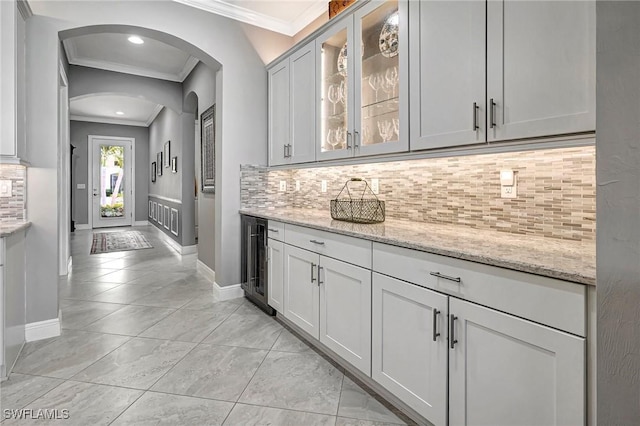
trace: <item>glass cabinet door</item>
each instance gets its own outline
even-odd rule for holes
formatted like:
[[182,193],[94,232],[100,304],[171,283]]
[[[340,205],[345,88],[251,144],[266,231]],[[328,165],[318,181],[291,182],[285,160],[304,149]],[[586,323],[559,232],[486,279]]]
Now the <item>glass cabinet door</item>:
[[344,23],[331,29],[317,41],[320,55],[319,66],[320,85],[319,89],[321,103],[320,108],[320,131],[318,159],[333,159],[353,156],[352,109],[353,100],[351,96],[353,89],[352,76],[354,65],[351,57],[352,19],[347,19]]
[[407,94],[407,36],[407,5],[405,1],[391,0],[383,2],[374,1],[355,13],[355,34],[358,63],[355,70],[357,107],[355,113],[355,138],[356,154],[375,154],[408,150],[407,117],[405,109],[408,101]]

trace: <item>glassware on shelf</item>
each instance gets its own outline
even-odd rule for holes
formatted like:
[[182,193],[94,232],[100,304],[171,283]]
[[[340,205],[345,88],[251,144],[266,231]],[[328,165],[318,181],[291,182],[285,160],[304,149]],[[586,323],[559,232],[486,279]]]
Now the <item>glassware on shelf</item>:
[[[346,133],[345,129],[341,128],[337,129],[336,130],[336,146],[340,145],[341,149],[345,147]],[[335,146],[332,148],[335,149]]]
[[374,73],[369,76],[368,81],[370,86],[375,92],[375,102],[378,102],[378,92],[380,89],[382,85],[384,80],[382,76],[378,73]]
[[333,115],[337,114],[336,113],[336,103],[339,102],[341,96],[340,95],[340,90],[339,86],[332,84],[328,87],[327,97],[329,101],[333,104]]
[[396,134],[398,141],[400,136],[399,133],[400,129],[399,127],[400,121],[399,123],[399,118],[393,118],[392,120],[393,128],[393,132]]
[[347,96],[346,89],[346,84],[344,80],[342,80],[339,85],[338,87],[339,93],[339,101],[344,105],[346,101]]
[[393,136],[393,124],[392,122],[388,120],[383,120],[385,121],[378,121],[377,124],[379,133],[381,137],[385,143],[391,140]]
[[397,66],[394,66],[387,69],[385,75],[385,79],[390,86],[391,84],[392,90],[392,96],[395,97],[395,89],[399,82],[399,77],[398,70]]

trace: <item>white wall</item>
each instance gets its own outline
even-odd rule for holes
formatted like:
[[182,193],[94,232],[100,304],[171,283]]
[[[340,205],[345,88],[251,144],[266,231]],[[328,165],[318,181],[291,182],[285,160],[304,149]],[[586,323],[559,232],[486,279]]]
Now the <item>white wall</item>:
[[597,425],[637,425],[640,421],[640,102],[640,2],[597,1],[597,140],[596,144],[597,190],[597,398]]
[[[33,2],[31,6],[36,15],[47,15],[48,18],[36,16],[28,21],[28,141],[35,165],[29,172],[28,209],[37,212],[28,245],[28,269],[34,272],[28,280],[28,318],[30,322],[57,317],[57,295],[55,277],[57,253],[56,229],[57,219],[55,190],[56,186],[57,146],[54,139],[57,132],[57,65],[59,32],[92,25],[128,25],[138,27],[141,35],[155,36],[198,57],[213,68],[222,65],[224,71],[217,74],[216,102],[220,109],[217,119],[217,150],[218,156],[216,176],[218,187],[215,195],[216,279],[221,286],[239,283],[240,279],[239,165],[243,163],[266,164],[267,79],[263,63],[245,36],[239,24],[231,20],[172,2],[61,2]],[[64,32],[63,37],[81,33],[83,30]]]
[[[195,175],[197,180],[198,196],[198,213],[199,227],[198,250],[198,258],[211,269],[215,269],[215,198],[215,194],[201,192],[200,171],[201,160],[200,153],[200,145],[194,141],[195,155]],[[192,92],[196,94],[198,99],[197,114],[196,119],[199,120],[199,116],[211,106],[215,101],[215,89],[216,71],[201,63],[199,63],[183,83],[183,91],[186,99]],[[199,143],[199,134],[196,138]]]

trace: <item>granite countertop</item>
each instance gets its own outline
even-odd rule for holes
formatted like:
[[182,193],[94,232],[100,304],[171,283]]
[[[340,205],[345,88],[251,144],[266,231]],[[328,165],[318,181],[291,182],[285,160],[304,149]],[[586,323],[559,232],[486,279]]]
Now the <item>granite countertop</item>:
[[8,222],[0,222],[0,238],[9,236],[17,232],[27,228],[31,226],[31,222],[25,221],[10,221]]
[[595,242],[581,242],[482,230],[464,226],[427,223],[419,223],[386,218],[385,223],[368,225],[332,220],[328,211],[286,208],[287,209],[243,209],[239,213],[332,232],[451,257],[589,285],[595,285]]

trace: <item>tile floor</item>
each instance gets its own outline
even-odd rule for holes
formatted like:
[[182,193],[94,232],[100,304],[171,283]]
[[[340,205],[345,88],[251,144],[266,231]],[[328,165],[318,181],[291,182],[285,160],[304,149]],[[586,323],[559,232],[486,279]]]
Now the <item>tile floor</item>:
[[[153,249],[90,255],[91,231],[77,231],[72,238],[73,271],[59,286],[63,331],[60,337],[26,344],[9,380],[1,384],[1,409],[68,409],[70,418],[56,423],[71,425],[359,425],[405,424],[403,420],[273,319],[242,298],[228,301],[214,299],[211,282],[196,271],[196,255],[181,256],[165,244],[154,227],[138,227],[153,245]],[[48,421],[4,420],[3,424],[48,424]]]

